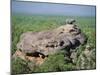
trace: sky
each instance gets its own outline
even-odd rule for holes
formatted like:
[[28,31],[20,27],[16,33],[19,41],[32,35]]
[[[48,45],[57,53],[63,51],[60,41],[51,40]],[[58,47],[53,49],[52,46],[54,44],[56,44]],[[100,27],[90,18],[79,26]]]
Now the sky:
[[12,13],[19,13],[24,14],[22,13],[27,14],[35,14],[50,15],[59,15],[74,16],[95,16],[95,12],[96,14],[95,10],[96,10],[95,6],[83,5],[79,5],[65,4],[50,3],[33,2],[28,2],[22,1],[24,2],[16,1],[12,1]]

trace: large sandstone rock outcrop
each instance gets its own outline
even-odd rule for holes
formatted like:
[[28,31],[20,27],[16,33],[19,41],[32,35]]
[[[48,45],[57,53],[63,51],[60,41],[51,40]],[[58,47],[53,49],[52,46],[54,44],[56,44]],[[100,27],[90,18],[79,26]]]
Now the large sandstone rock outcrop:
[[[24,60],[36,61],[36,63],[39,62],[37,63],[42,64],[41,62],[45,61],[41,59],[44,59],[49,55],[53,54],[64,48],[66,49],[66,52],[70,50],[70,49],[74,49],[80,45],[85,43],[87,40],[86,36],[82,33],[80,28],[76,25],[72,23],[76,21],[74,20],[70,20],[72,21],[68,21],[66,25],[63,25],[55,29],[46,31],[36,32],[27,32],[22,34],[20,38],[20,40],[17,45],[17,49],[18,49],[13,56],[15,59],[15,57],[19,57],[23,59]],[[41,61],[39,60],[40,58],[41,60]]]

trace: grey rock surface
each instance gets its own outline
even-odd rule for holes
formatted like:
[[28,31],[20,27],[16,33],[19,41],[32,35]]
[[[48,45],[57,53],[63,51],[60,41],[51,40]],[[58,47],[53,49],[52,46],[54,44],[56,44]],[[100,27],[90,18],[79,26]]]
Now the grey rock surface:
[[28,32],[24,33],[21,35],[19,43],[17,45],[17,49],[21,50],[22,52],[29,53],[33,53],[38,52],[44,54],[42,55],[46,55],[53,54],[62,49],[68,47],[68,48],[72,48],[72,49],[77,47],[81,44],[84,44],[86,41],[87,40],[85,36],[77,26],[73,24],[67,24],[62,26],[61,26],[56,29],[52,30],[53,31],[49,31],[33,32]]

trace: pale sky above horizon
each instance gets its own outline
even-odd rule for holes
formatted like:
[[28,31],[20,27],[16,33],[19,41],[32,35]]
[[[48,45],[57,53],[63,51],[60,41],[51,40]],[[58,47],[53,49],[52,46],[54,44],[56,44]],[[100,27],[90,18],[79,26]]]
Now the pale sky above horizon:
[[12,1],[12,13],[17,13],[32,14],[36,14],[51,15],[59,15],[74,16],[95,16],[96,12],[94,11],[96,11],[96,7],[95,6],[83,5],[78,5],[66,4],[62,4],[48,3],[34,2],[24,2],[16,1]]

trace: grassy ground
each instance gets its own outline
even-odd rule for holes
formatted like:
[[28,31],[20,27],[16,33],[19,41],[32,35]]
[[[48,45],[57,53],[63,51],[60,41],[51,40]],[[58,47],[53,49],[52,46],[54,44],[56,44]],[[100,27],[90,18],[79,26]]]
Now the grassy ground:
[[[66,17],[67,18],[74,18],[78,21],[77,22],[78,25],[87,36],[88,37],[88,41],[87,44],[91,44],[91,46],[94,50],[95,48],[95,43],[96,39],[95,32],[96,34],[95,29],[95,17],[78,17],[56,16],[46,16],[28,15],[24,16],[26,15],[12,15],[12,50],[11,48],[12,56],[17,49],[16,48],[16,44],[18,43],[20,35],[25,32],[30,31],[36,32],[37,31],[47,30],[55,28],[61,25],[65,24]],[[23,62],[23,61],[19,59],[15,61],[12,60],[12,71],[14,74],[19,73],[27,73],[42,72],[63,71],[67,71],[74,70],[76,69],[76,65],[71,63],[67,63],[67,65],[65,61],[64,62],[64,57],[63,53],[58,53],[54,55],[51,55],[44,64],[39,67],[36,67],[32,69],[34,70],[30,70],[27,66],[27,63],[29,62]],[[84,47],[81,46],[77,49],[80,53],[83,49],[84,51]],[[78,64],[79,64],[79,62],[75,62]],[[94,56],[95,58],[95,55]]]

